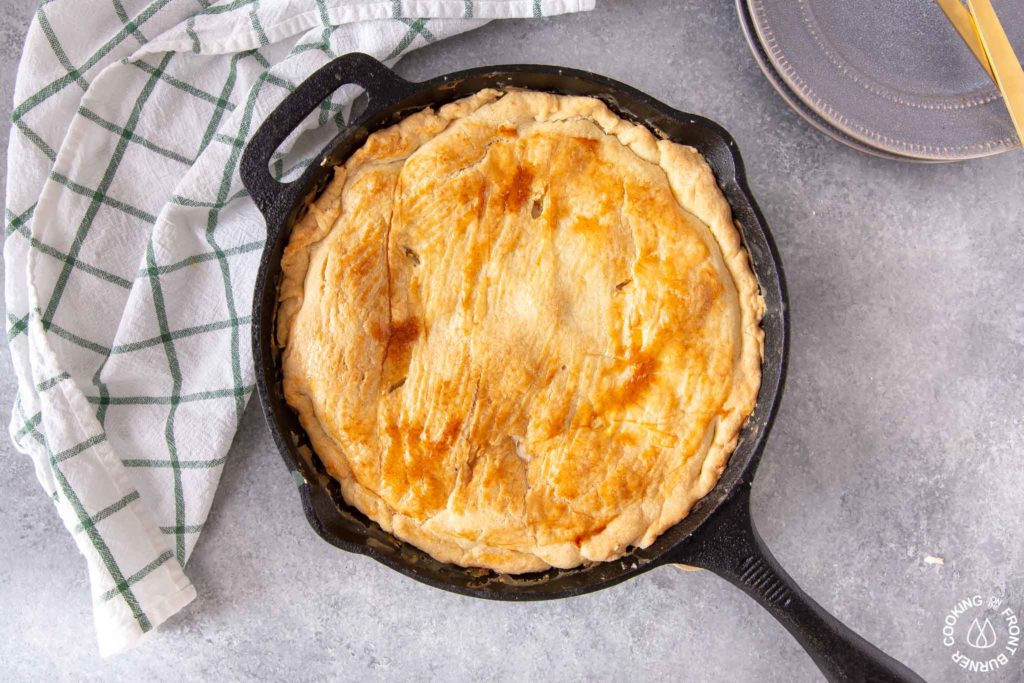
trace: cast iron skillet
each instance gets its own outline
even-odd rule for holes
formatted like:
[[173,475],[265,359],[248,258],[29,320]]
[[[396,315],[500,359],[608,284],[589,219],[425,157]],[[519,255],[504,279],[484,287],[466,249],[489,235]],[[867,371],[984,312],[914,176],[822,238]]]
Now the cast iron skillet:
[[[785,287],[779,257],[764,220],[746,184],[741,158],[732,137],[716,123],[694,115],[679,112],[624,84],[591,73],[549,66],[517,65],[471,69],[419,83],[407,82],[366,54],[350,54],[333,60],[304,81],[263,123],[244,152],[240,170],[246,188],[265,217],[268,231],[253,301],[253,348],[258,390],[271,433],[297,483],[307,519],[326,542],[348,551],[363,554],[430,586],[480,598],[517,601],[570,597],[605,588],[664,564],[683,564],[709,569],[751,595],[797,638],[829,680],[838,681],[921,681],[918,676],[844,626],[807,596],[779,566],[759,537],[749,514],[750,486],[780,399],[785,374],[788,329]],[[645,549],[634,549],[619,560],[571,569],[513,576],[437,562],[425,553],[391,536],[347,504],[308,444],[306,436],[282,394],[277,351],[272,338],[280,274],[280,259],[292,225],[304,209],[306,198],[321,191],[332,176],[332,167],[344,161],[371,133],[427,106],[434,107],[491,87],[515,87],[600,98],[620,115],[644,124],[655,133],[698,149],[709,161],[738,221],[768,308],[764,318],[765,354],[759,398],[727,467],[716,487],[682,520]],[[370,102],[365,113],[331,143],[299,179],[283,185],[267,172],[271,156],[288,135],[331,93],[344,84],[357,84],[365,89]]]

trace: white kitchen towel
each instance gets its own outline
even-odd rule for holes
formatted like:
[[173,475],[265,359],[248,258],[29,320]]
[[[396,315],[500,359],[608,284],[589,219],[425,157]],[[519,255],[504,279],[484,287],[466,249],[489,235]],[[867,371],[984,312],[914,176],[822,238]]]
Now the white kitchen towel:
[[[7,335],[19,386],[9,431],[18,448],[32,457],[38,478],[85,557],[89,571],[100,652],[107,655],[130,646],[196,597],[183,569],[206,520],[226,454],[254,384],[249,339],[252,289],[265,233],[264,222],[240,183],[237,167],[244,145],[266,115],[307,75],[336,56],[359,50],[391,64],[412,49],[478,26],[492,18],[533,17],[590,9],[595,0],[103,0],[41,1],[27,38],[17,77],[8,160],[5,246]],[[272,165],[277,177],[293,177],[343,124],[354,90],[346,87],[321,106],[279,152]]]

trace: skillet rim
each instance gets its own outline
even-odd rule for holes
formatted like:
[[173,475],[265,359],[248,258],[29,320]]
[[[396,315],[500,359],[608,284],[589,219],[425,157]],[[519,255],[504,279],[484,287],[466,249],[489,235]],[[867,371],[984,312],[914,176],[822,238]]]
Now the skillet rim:
[[[333,546],[367,556],[421,583],[468,596],[511,601],[554,599],[576,596],[609,587],[681,557],[684,549],[738,490],[751,484],[779,406],[786,373],[789,333],[788,305],[782,264],[768,226],[747,184],[745,170],[735,141],[722,126],[702,116],[681,112],[628,85],[594,73],[555,66],[520,64],[479,67],[450,73],[420,82],[407,82],[369,56],[354,54],[337,58],[306,80],[311,80],[344,60],[360,60],[366,68],[384,70],[386,82],[367,87],[371,103],[355,122],[332,139],[297,180],[281,186],[269,204],[261,204],[269,229],[253,297],[252,339],[257,388],[264,416],[276,445],[298,487],[305,517],[318,535]],[[340,492],[330,492],[331,480],[302,456],[294,415],[279,393],[271,395],[269,385],[279,386],[275,347],[271,338],[275,318],[280,254],[290,232],[290,223],[305,197],[322,189],[334,167],[359,147],[367,134],[427,106],[437,106],[487,87],[520,87],[569,94],[598,96],[620,116],[643,124],[670,139],[679,140],[648,117],[637,117],[635,109],[646,109],[669,127],[709,134],[702,144],[691,143],[707,158],[732,209],[766,303],[765,344],[759,399],[716,486],[678,523],[666,531],[647,549],[634,549],[617,560],[563,570],[513,576],[438,562],[422,551],[391,536],[340,500]],[[336,529],[354,521],[368,527],[359,541],[341,537]],[[250,142],[246,155],[277,114],[296,104],[285,99],[267,118]],[[557,80],[561,86],[543,88],[520,85],[531,80]],[[246,174],[243,158],[243,180],[255,199],[258,195]],[[441,577],[440,571],[463,578],[461,583]]]

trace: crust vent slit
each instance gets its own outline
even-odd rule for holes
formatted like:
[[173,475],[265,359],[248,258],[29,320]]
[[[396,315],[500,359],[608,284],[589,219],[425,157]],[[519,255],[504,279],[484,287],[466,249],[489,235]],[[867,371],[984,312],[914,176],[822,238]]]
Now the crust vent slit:
[[406,256],[417,266],[421,264],[421,260],[418,254],[414,250],[407,246],[402,246],[402,249]]

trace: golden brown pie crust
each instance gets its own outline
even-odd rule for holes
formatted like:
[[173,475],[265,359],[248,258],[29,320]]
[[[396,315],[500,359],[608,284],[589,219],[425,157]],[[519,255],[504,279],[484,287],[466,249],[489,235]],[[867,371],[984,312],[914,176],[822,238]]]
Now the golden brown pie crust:
[[716,485],[755,402],[761,375],[763,302],[730,210],[706,161],[696,150],[654,137],[646,128],[622,120],[596,99],[531,92],[487,90],[435,110],[425,110],[369,137],[295,226],[284,255],[276,340],[282,349],[284,393],[346,500],[390,532],[444,561],[514,573],[614,559],[631,546],[646,547]]

